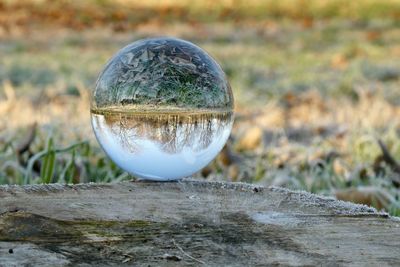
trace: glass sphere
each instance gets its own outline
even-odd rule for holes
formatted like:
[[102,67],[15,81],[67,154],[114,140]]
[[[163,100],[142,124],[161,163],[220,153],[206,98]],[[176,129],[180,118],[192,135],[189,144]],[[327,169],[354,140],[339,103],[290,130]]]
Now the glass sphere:
[[93,92],[91,106],[91,115],[92,125],[97,139],[108,156],[120,167],[131,174],[142,179],[161,181],[174,180],[189,176],[203,168],[217,156],[229,137],[233,122],[233,95],[225,75],[218,63],[203,50],[190,42],[173,38],[154,38],[137,41],[127,46],[114,55],[100,74]]

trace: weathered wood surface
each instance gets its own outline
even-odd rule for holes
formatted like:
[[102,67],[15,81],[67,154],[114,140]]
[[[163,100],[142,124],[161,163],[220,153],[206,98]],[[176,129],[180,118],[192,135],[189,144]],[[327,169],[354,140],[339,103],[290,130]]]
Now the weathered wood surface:
[[184,181],[175,183],[160,183],[128,182],[116,184],[48,185],[26,186],[0,186],[0,266],[91,266],[127,265],[134,266],[195,266],[199,265],[218,266],[262,266],[271,264],[280,265],[348,265],[357,266],[380,265],[400,265],[400,221],[383,213],[377,213],[374,209],[300,192],[294,192],[276,188],[263,188],[245,184],[223,183],[213,183],[198,181]]

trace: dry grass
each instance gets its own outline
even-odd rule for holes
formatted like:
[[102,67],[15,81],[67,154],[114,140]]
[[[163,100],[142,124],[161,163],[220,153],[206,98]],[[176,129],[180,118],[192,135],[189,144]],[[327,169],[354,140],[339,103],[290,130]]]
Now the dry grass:
[[[390,201],[386,201],[383,208],[390,209],[396,214],[398,205],[396,198],[398,191],[391,182],[392,171],[383,161],[378,168],[376,163],[382,154],[377,143],[377,138],[381,138],[388,145],[391,152],[396,158],[400,158],[400,144],[397,130],[400,124],[400,107],[390,103],[381,95],[370,95],[360,92],[358,101],[352,101],[346,98],[325,100],[315,91],[299,95],[283,97],[280,101],[272,101],[263,108],[251,111],[238,109],[236,113],[237,118],[230,142],[226,150],[208,167],[196,176],[200,178],[205,177],[212,180],[225,180],[254,182],[266,185],[275,185],[329,194],[336,194],[343,199],[341,188],[372,186],[380,190],[379,194],[390,195]],[[75,156],[77,161],[87,161],[96,166],[100,162],[108,160],[100,150],[93,136],[89,121],[89,106],[88,91],[82,88],[80,96],[56,96],[36,105],[28,98],[21,97],[16,99],[13,87],[8,83],[3,83],[8,98],[0,104],[0,128],[9,134],[2,134],[3,142],[10,142],[16,146],[22,142],[33,121],[39,124],[38,137],[31,145],[32,154],[43,149],[48,137],[52,135],[58,147],[65,147],[74,142],[88,140],[93,154]],[[21,180],[12,180],[18,177],[8,164],[3,164],[3,170],[14,175],[2,178],[5,183],[19,183],[24,182],[25,173],[21,173]],[[82,170],[73,181],[78,182],[93,181],[88,171]],[[57,164],[63,167],[71,156],[72,150],[67,154],[58,156]],[[110,181],[116,176],[125,179],[130,178],[117,169],[107,174]],[[371,204],[375,196],[371,194],[369,188],[367,204]],[[34,175],[29,182],[40,182],[39,177]],[[116,168],[111,162],[104,169]],[[61,168],[54,175],[54,179],[62,172]],[[358,195],[350,190],[350,198]],[[375,205],[382,208],[382,203],[376,201]],[[23,161],[19,169],[24,169]],[[363,192],[359,199],[365,198]],[[87,168],[82,164],[81,169]],[[287,104],[289,97],[291,104]]]
[[[223,1],[216,6],[216,1],[200,1],[192,7],[188,1],[166,1],[159,7],[154,0],[140,6],[128,1],[118,1],[112,12],[126,5],[133,9],[142,8],[151,14],[161,14],[159,19],[142,20],[139,15],[131,20],[103,18],[98,22],[90,17],[82,24],[83,16],[68,16],[75,6],[65,6],[65,14],[58,16],[60,2],[51,3],[46,14],[41,5],[47,1],[37,1],[36,14],[31,17],[23,10],[34,2],[30,2],[1,1],[0,9],[0,183],[15,183],[115,181],[131,178],[108,159],[95,141],[90,124],[89,104],[90,90],[102,66],[111,55],[122,46],[140,38],[165,34],[188,39],[202,46],[218,60],[228,75],[236,98],[236,121],[230,141],[218,158],[195,177],[204,179],[242,181],[307,190],[373,205],[399,215],[399,174],[383,155],[376,139],[381,139],[394,159],[400,160],[400,92],[400,64],[397,59],[400,54],[398,20],[398,1],[358,1],[345,6],[342,1],[307,1],[306,8],[300,9],[286,1],[250,1],[254,9],[237,8],[249,1]],[[94,9],[101,17],[109,2],[104,0],[104,5],[89,4],[77,13],[88,14],[85,8]],[[8,17],[10,6],[17,11],[15,17]],[[54,21],[45,31],[35,29]],[[43,164],[53,159],[55,165]],[[380,14],[389,8],[390,15]],[[265,8],[267,13],[254,13]],[[208,18],[203,15],[213,10]]]
[[232,0],[214,1],[164,0],[138,1],[120,0],[116,1],[104,0],[71,1],[67,0],[0,0],[0,36],[15,32],[25,32],[31,28],[50,27],[66,27],[78,30],[96,27],[108,27],[117,32],[133,30],[144,24],[155,23],[159,25],[167,23],[187,23],[193,25],[200,23],[213,23],[222,21],[235,23],[269,21],[274,20],[293,20],[300,21],[305,27],[312,27],[317,20],[350,19],[354,21],[365,22],[372,19],[391,19],[398,20],[400,16],[400,0],[362,0],[349,2],[345,0],[283,0],[279,1],[271,0]]

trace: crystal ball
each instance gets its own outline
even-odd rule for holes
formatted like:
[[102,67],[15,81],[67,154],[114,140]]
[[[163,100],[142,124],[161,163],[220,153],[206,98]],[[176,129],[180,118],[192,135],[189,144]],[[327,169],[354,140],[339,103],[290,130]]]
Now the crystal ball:
[[160,181],[177,180],[191,175],[200,170],[212,161],[224,146],[230,134],[233,122],[233,97],[231,88],[222,69],[216,61],[202,49],[190,42],[173,38],[151,38],[134,42],[123,48],[112,57],[101,72],[92,93],[91,108],[91,121],[96,138],[107,155],[122,169],[140,179]]

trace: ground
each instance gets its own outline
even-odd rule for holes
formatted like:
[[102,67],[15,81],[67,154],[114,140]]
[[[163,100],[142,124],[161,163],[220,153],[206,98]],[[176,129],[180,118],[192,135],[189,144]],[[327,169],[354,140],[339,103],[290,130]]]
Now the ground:
[[[236,119],[231,138],[223,151],[214,162],[194,176],[201,179],[242,181],[305,190],[372,205],[396,215],[400,214],[399,189],[399,166],[393,159],[400,159],[399,129],[400,125],[400,64],[398,59],[400,55],[399,1],[375,1],[362,0],[349,7],[342,6],[343,1],[311,1],[303,8],[293,7],[284,0],[281,5],[274,5],[270,2],[251,1],[251,8],[247,8],[239,1],[223,1],[219,7],[206,4],[188,8],[187,2],[166,1],[164,6],[158,6],[151,1],[148,5],[136,6],[120,1],[113,8],[110,16],[102,16],[110,3],[106,1],[89,1],[83,6],[66,5],[60,10],[61,1],[54,4],[44,1],[22,1],[19,5],[12,1],[0,1],[0,184],[19,184],[49,182],[111,182],[133,179],[109,160],[100,148],[92,133],[89,114],[90,94],[99,72],[110,57],[123,46],[144,37],[168,35],[189,40],[208,51],[221,65],[228,77],[234,93]],[[49,8],[45,9],[40,3],[47,3]],[[9,9],[16,10],[10,17]],[[79,12],[72,17],[69,12]]]

